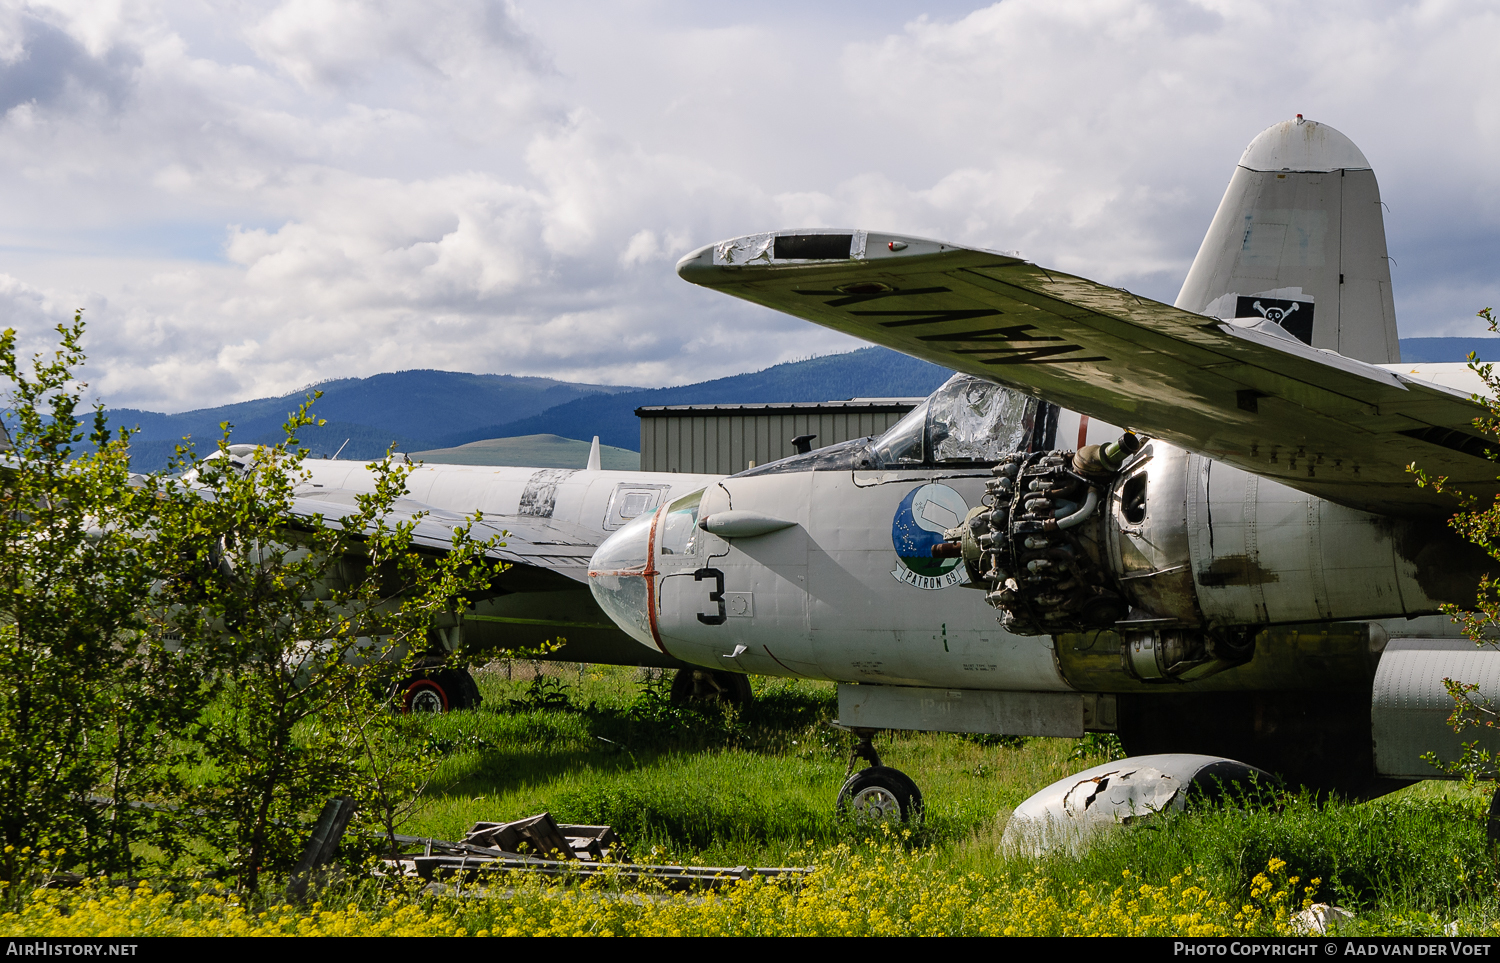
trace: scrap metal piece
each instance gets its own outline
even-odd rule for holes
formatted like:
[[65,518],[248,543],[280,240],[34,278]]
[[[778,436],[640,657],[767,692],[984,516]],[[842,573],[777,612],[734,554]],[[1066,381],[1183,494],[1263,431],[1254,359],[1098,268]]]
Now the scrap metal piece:
[[1191,791],[1211,797],[1230,792],[1275,785],[1272,775],[1249,765],[1222,757],[1176,753],[1134,757],[1105,763],[1055,782],[1032,796],[1014,810],[1001,838],[1001,851],[1038,857],[1056,850],[1077,854],[1100,831],[1145,820],[1163,812],[1184,810]]
[[673,890],[719,886],[751,879],[756,876],[771,877],[807,875],[812,869],[804,867],[709,867],[618,863],[598,865],[570,860],[535,860],[509,856],[490,859],[477,859],[471,856],[435,855],[428,857],[416,857],[413,861],[416,874],[424,880],[478,875],[516,871],[574,880],[604,875],[607,879],[634,882],[653,881]]

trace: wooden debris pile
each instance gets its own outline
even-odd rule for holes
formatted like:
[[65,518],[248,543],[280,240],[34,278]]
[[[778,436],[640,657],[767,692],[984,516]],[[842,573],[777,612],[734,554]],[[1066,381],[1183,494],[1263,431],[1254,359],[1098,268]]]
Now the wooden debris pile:
[[558,824],[548,812],[508,823],[477,822],[461,841],[454,842],[422,837],[398,836],[395,840],[405,848],[422,850],[383,861],[387,871],[399,875],[414,875],[428,881],[503,871],[519,871],[549,876],[579,879],[602,875],[620,881],[654,880],[672,889],[719,885],[756,876],[803,875],[807,869],[791,867],[701,867],[626,863],[626,847],[610,826]]
[[559,824],[546,811],[538,815],[507,823],[477,822],[462,841],[473,845],[518,854],[527,854],[555,859],[577,859],[583,861],[599,862],[613,858],[616,862],[626,859],[623,845],[610,826]]

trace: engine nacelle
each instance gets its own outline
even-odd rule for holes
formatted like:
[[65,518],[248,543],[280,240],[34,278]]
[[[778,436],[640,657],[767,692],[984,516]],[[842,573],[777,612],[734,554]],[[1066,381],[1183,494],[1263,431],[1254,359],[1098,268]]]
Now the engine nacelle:
[[983,506],[974,509],[940,549],[943,554],[963,556],[973,582],[1001,612],[1006,630],[1024,635],[1115,630],[1121,639],[1121,669],[1140,681],[1191,681],[1245,662],[1253,655],[1253,632],[1268,625],[1409,617],[1438,613],[1443,603],[1472,604],[1478,578],[1493,561],[1436,520],[1381,517],[1329,502],[1163,443],[1140,444],[1128,433],[1118,443],[1069,451],[1012,454],[994,469]]

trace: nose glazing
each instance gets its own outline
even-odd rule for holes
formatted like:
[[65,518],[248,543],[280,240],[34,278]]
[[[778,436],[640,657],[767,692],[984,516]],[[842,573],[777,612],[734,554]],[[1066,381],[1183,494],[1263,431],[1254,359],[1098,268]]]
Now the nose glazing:
[[652,580],[655,574],[651,561],[651,542],[656,519],[656,512],[635,518],[603,542],[591,558],[588,575],[591,592],[603,611],[627,634],[653,650],[660,649],[652,633],[651,608],[653,603]]

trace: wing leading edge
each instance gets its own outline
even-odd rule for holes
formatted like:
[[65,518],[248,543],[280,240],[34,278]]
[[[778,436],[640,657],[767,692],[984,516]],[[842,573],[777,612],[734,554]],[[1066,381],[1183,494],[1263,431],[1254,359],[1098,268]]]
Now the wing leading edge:
[[1453,510],[1453,498],[1417,486],[1406,467],[1413,463],[1473,494],[1492,496],[1499,491],[1491,443],[1472,424],[1486,410],[1464,393],[1305,345],[1265,323],[1253,328],[1193,313],[1009,256],[910,237],[863,232],[821,231],[755,235],[711,245],[682,258],[677,271],[685,279],[957,370],[995,380],[1107,422],[1131,428],[1331,501],[1380,514],[1422,514]]

